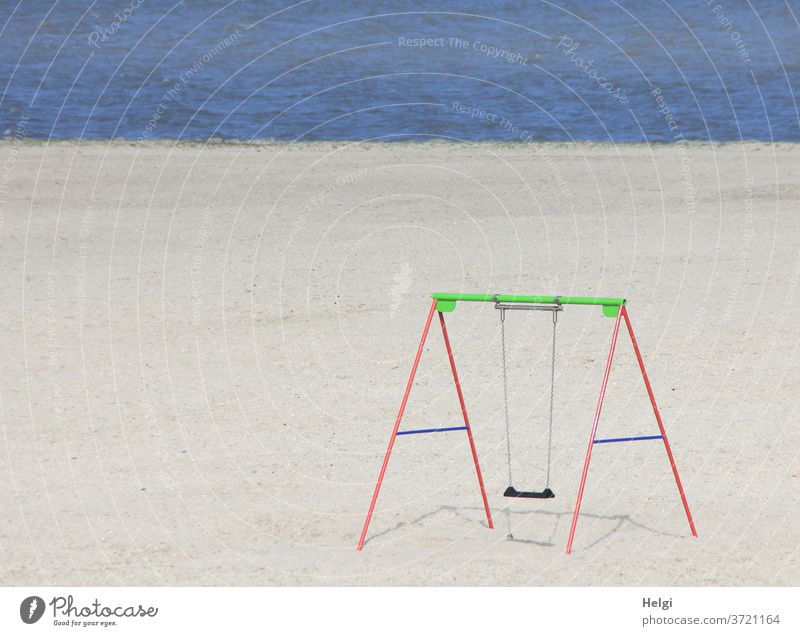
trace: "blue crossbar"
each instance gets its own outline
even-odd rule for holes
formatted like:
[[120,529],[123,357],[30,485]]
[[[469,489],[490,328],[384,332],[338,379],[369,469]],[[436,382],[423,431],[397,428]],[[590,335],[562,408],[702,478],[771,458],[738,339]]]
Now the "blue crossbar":
[[467,426],[460,426],[456,427],[433,428],[429,429],[419,429],[400,431],[397,432],[397,435],[405,435],[427,433],[443,432],[452,431],[463,430],[467,430]]
[[663,439],[663,435],[653,435],[651,436],[643,436],[631,437],[615,438],[597,439],[593,441],[594,444],[605,443],[620,442],[633,441],[646,440]]

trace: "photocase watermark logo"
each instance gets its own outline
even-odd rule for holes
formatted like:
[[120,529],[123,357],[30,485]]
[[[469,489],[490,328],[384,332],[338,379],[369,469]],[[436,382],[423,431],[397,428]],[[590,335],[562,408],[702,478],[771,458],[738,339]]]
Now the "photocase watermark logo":
[[27,624],[37,623],[45,613],[47,606],[50,606],[52,613],[51,619],[53,626],[78,627],[113,627],[129,619],[141,619],[154,618],[160,612],[158,607],[138,605],[106,605],[96,598],[90,605],[76,604],[72,595],[54,597],[47,603],[40,596],[31,596],[24,599],[20,605],[20,619]]
[[27,624],[33,624],[40,620],[44,613],[45,609],[45,602],[41,597],[35,596],[31,596],[24,599],[20,606],[20,617],[23,622]]
[[631,100],[624,92],[621,87],[617,86],[611,81],[604,76],[600,75],[597,69],[593,68],[594,64],[594,59],[584,59],[576,54],[577,49],[582,45],[568,36],[564,35],[560,39],[555,47],[576,66],[581,69],[584,73],[600,87],[607,91],[609,95],[616,99],[622,104],[626,104]]
[[131,0],[130,5],[124,8],[121,13],[118,11],[114,13],[115,18],[108,27],[95,26],[88,36],[88,43],[96,48],[99,48],[98,42],[105,42],[118,31],[123,24],[131,17],[136,9],[143,4],[144,0]]

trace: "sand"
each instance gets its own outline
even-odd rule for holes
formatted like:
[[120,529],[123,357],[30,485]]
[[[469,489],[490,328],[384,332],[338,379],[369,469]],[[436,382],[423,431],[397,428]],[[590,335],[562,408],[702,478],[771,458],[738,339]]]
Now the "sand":
[[[800,147],[786,144],[675,145],[398,143],[222,144],[27,142],[0,143],[0,424],[0,583],[7,585],[800,585],[800,360],[798,356]],[[563,554],[613,323],[596,308],[567,307],[559,321],[551,484],[557,498],[545,502],[503,499],[507,478],[498,317],[491,305],[461,304],[447,319],[497,529],[487,529],[466,436],[458,432],[398,439],[363,553],[354,550],[433,291],[625,296],[697,525],[698,539],[691,536],[662,445],[648,441],[595,447],[573,554]],[[548,314],[516,312],[508,321],[513,470],[518,489],[543,486],[546,453],[550,325]],[[657,429],[629,342],[621,337],[599,430],[602,437],[653,434]],[[460,415],[439,332],[433,329],[407,409],[407,425],[458,425]]]

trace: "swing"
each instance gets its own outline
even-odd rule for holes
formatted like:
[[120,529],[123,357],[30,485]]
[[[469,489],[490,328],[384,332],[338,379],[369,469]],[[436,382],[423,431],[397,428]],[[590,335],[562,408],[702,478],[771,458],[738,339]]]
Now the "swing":
[[[692,535],[696,537],[697,533],[662,420],[635,336],[624,298],[612,298],[474,293],[432,293],[432,300],[407,382],[357,545],[358,552],[363,549],[369,527],[395,442],[400,436],[465,431],[471,452],[488,528],[493,529],[494,525],[479,462],[475,443],[445,321],[445,314],[455,311],[457,303],[494,303],[496,308],[501,310],[501,326],[509,480],[509,486],[504,495],[510,497],[537,498],[551,498],[555,495],[549,487],[553,420],[556,335],[557,312],[562,311],[562,305],[601,306],[603,315],[614,320],[611,342],[593,420],[566,548],[566,554],[571,554],[593,448],[595,444],[659,439],[663,442]],[[518,491],[514,488],[511,473],[511,457],[504,322],[506,310],[527,308],[553,312],[553,334],[551,364],[551,390],[546,482],[544,491]],[[653,411],[660,434],[617,438],[597,438],[598,427],[620,327],[624,321]],[[400,430],[405,410],[433,319],[437,313],[458,400],[463,418],[463,426],[444,426],[405,430]]]
[[[506,304],[495,301],[495,308],[500,310],[501,344],[503,379],[507,451],[508,477],[508,486],[504,493],[504,497],[545,499],[554,498],[555,494],[549,487],[551,464],[554,397],[555,361],[557,320],[558,312],[563,310],[558,297],[555,296],[553,305],[528,305]],[[519,491],[513,485],[510,425],[505,334],[505,311],[513,309],[551,311],[553,320],[551,364],[550,400],[545,487],[542,491]]]

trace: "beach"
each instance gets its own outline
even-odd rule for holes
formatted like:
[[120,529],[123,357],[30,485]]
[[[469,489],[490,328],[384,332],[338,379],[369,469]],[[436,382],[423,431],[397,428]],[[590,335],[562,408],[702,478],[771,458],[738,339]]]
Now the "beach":
[[[17,586],[346,585],[743,586],[800,585],[800,364],[797,318],[800,307],[800,145],[789,143],[667,144],[374,142],[224,143],[29,141],[0,141],[0,428],[0,583]],[[599,445],[594,449],[572,555],[565,547],[614,323],[597,307],[566,306],[558,321],[550,486],[557,496],[549,500],[505,500],[508,471],[498,313],[490,303],[462,303],[445,316],[496,528],[488,529],[465,431],[398,437],[362,553],[356,546],[434,291],[624,297],[699,534],[692,537],[661,440]],[[509,312],[507,334],[512,461],[515,487],[529,489],[543,486],[547,439],[552,325],[548,312]],[[646,436],[659,432],[631,346],[622,328],[598,431],[603,437]],[[439,328],[434,321],[403,421],[414,428],[459,426],[461,414]]]

